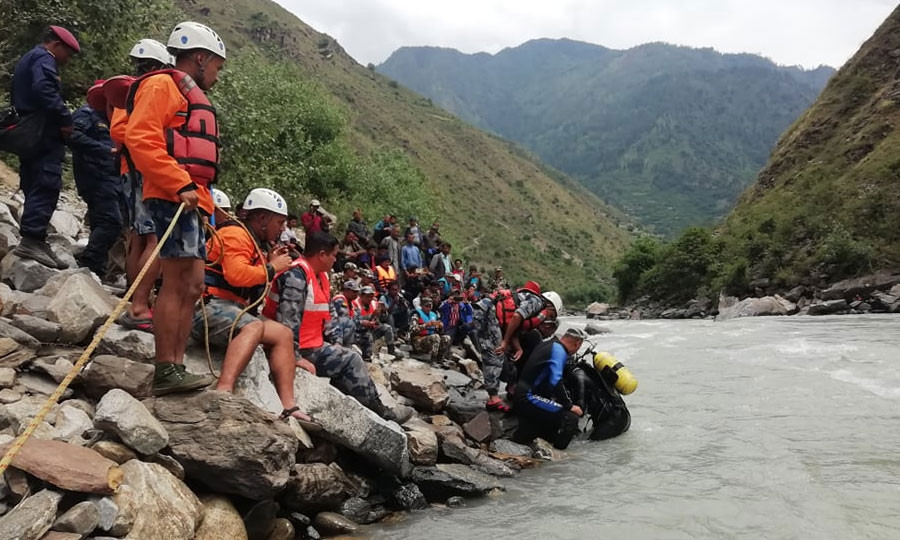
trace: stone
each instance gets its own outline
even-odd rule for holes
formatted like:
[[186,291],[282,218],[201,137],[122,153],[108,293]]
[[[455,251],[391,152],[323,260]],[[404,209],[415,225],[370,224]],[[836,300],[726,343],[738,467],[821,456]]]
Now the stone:
[[490,447],[490,451],[511,456],[532,458],[533,452],[531,448],[525,445],[519,444],[506,439],[499,439],[492,441]]
[[2,274],[3,281],[17,291],[26,292],[33,292],[43,286],[48,280],[59,272],[59,270],[50,268],[33,260],[20,258],[11,251],[5,255],[0,263],[0,274]]
[[123,444],[111,441],[98,441],[91,446],[92,449],[101,455],[120,465],[125,463],[133,459],[137,459],[137,455],[129,448]]
[[[234,393],[238,396],[246,399],[258,407],[277,415],[284,409],[271,381],[271,374],[265,354],[262,347],[257,347],[249,363],[237,380]],[[209,373],[209,367],[205,351],[202,346],[193,346],[188,348],[185,357],[185,366],[189,372],[201,374]],[[221,369],[222,355],[213,355],[213,367],[218,373]]]
[[139,362],[150,363],[155,359],[155,344],[153,334],[137,330],[129,330],[118,324],[113,324],[102,338],[97,349],[97,353],[126,358]]
[[[45,376],[32,373],[20,373],[17,378],[17,385],[23,386],[29,393],[50,396],[58,388],[58,383]],[[72,388],[64,390],[63,397],[66,398],[70,397],[73,393]]]
[[339,514],[331,512],[323,512],[316,515],[313,521],[314,528],[326,536],[334,536],[339,535],[354,534],[360,531],[360,527],[354,522]]
[[31,315],[17,314],[12,315],[12,325],[27,333],[42,342],[55,342],[59,337],[61,330],[61,326],[57,323],[51,322]]
[[470,378],[476,381],[483,382],[483,374],[477,362],[471,359],[464,358],[457,361],[458,364],[465,372]]
[[447,387],[440,372],[421,362],[414,360],[404,360],[391,365],[390,380],[395,391],[412,400],[417,407],[427,411],[440,411],[447,404],[449,397]]
[[282,504],[292,510],[307,513],[313,513],[326,510],[337,510],[342,502],[355,494],[352,483],[337,464],[308,463],[310,464],[297,464],[281,498]]
[[96,411],[95,407],[90,403],[81,399],[68,399],[59,404],[62,406],[67,406],[76,408],[86,413],[88,416],[93,417]]
[[69,277],[51,301],[47,309],[49,319],[54,322],[59,323],[61,327],[59,338],[61,342],[73,344],[81,343],[101,324],[107,319],[115,307],[116,301],[100,284],[89,276],[75,272]]
[[[115,433],[126,445],[142,454],[149,455],[157,452],[169,444],[169,435],[166,429],[151,413],[142,403],[123,390],[113,389],[106,393],[100,401],[94,419],[94,427]],[[183,403],[186,408],[189,404]]]
[[20,302],[14,306],[14,311],[11,315],[19,314],[22,315],[30,315],[43,320],[46,320],[48,316],[47,309],[52,299],[42,295],[20,292],[19,295]]
[[462,464],[439,464],[435,467],[415,467],[412,472],[411,479],[419,488],[428,501],[445,502],[449,497],[458,496],[470,497],[483,495],[495,489],[503,489],[501,484],[491,477]]
[[[80,540],[84,537],[81,535],[76,533],[72,533],[53,531],[48,531],[40,540]],[[103,537],[92,537],[92,540],[103,540]]]
[[23,395],[10,388],[6,388],[0,391],[0,404],[11,404],[17,402],[22,399]]
[[796,303],[800,301],[800,299],[804,297],[806,293],[806,288],[803,286],[798,286],[793,288],[789,291],[783,295],[785,299],[791,302]]
[[[20,368],[33,361],[36,356],[33,350],[23,348],[0,358],[0,367],[15,368]],[[16,384],[17,387],[22,388],[22,385]]]
[[[34,418],[44,405],[46,398],[41,396],[26,396],[16,402],[6,405],[2,410],[2,416],[4,423],[8,425],[16,432],[25,428],[32,418]],[[55,422],[56,416],[59,406],[55,404],[44,419],[50,422]]]
[[[59,441],[36,439],[32,437],[26,441],[22,448],[15,456],[12,462],[12,466],[55,486],[68,491],[98,494],[112,494],[122,482],[122,473],[116,463],[87,448]],[[10,448],[8,444],[0,448],[4,454]]]
[[139,399],[152,396],[152,386],[155,370],[153,364],[134,362],[125,358],[109,355],[101,355],[93,358],[83,375],[85,392],[91,397],[98,398],[114,388],[118,388]]
[[812,316],[816,316],[832,314],[847,310],[849,307],[847,300],[842,299],[830,300],[822,303],[809,306],[808,315]]
[[57,210],[52,213],[49,225],[49,230],[73,239],[77,238],[81,230],[81,225],[80,220],[70,213],[63,210]]
[[93,422],[90,416],[82,410],[74,406],[64,404],[59,408],[54,426],[59,438],[60,439],[73,444],[83,445],[86,441],[82,434],[93,429]]
[[608,334],[612,332],[609,328],[601,326],[595,323],[588,323],[584,329],[585,333],[590,336],[597,335],[601,335]]
[[247,533],[250,540],[265,540],[274,528],[275,524],[274,522],[280,509],[278,504],[272,500],[265,500],[257,503],[250,508],[246,513],[243,518]]
[[588,319],[600,316],[607,315],[609,311],[610,306],[606,303],[593,302],[586,307],[586,312]]
[[78,534],[82,538],[92,533],[99,525],[100,516],[97,507],[92,502],[84,501],[77,504],[72,507],[58,518],[51,528],[55,531]]
[[43,357],[35,359],[31,367],[50,376],[57,384],[62,382],[68,374],[74,367],[73,363],[63,357]]
[[207,495],[200,498],[203,505],[203,520],[195,534],[194,540],[248,540],[248,534],[242,518],[229,499],[220,495]]
[[866,297],[876,290],[887,291],[900,284],[900,274],[885,271],[881,271],[874,274],[857,278],[852,278],[834,283],[821,293],[822,300],[827,301],[843,299],[844,300],[851,301],[858,296],[862,297]]
[[144,459],[146,461],[158,464],[162,466],[174,476],[180,480],[184,480],[186,476],[183,466],[173,457],[163,454],[158,453]]
[[[60,438],[54,427],[49,423],[45,421],[41,421],[37,426],[32,433],[30,437],[37,440],[54,440]],[[21,435],[27,427],[23,424],[16,433],[17,436]]]
[[296,532],[293,526],[289,520],[283,518],[279,518],[274,521],[274,525],[272,530],[266,540],[294,540]]
[[438,455],[438,441],[437,436],[431,427],[423,421],[418,419],[406,422],[403,427],[406,431],[410,458],[411,462],[416,465],[435,465]]
[[395,504],[404,510],[410,511],[415,510],[421,510],[428,507],[428,502],[417,485],[414,483],[410,482],[405,484],[402,484],[390,492],[390,497]]
[[555,450],[549,442],[541,438],[537,438],[532,442],[531,447],[534,458],[550,461],[555,460],[556,456]]
[[352,497],[341,503],[338,513],[356,523],[362,525],[373,522],[376,514],[373,510],[372,504],[360,497]]
[[485,411],[485,404],[488,398],[487,391],[472,391],[464,393],[455,388],[449,389],[449,399],[445,407],[447,415],[454,421],[461,424],[465,424],[481,413]]
[[9,206],[3,202],[0,202],[0,223],[8,225],[15,230],[19,228],[19,223]]
[[15,369],[3,367],[4,368],[0,368],[0,388],[11,388],[15,383],[16,377],[16,373]]
[[[40,347],[41,343],[36,338],[12,325],[10,321],[6,319],[0,319],[0,338],[8,338],[22,345],[31,349],[36,349]],[[11,351],[2,355],[4,358],[13,352]],[[0,361],[0,365],[7,365],[7,363]],[[18,345],[15,350],[21,349]],[[7,366],[10,367],[17,367],[15,366]]]
[[483,411],[462,426],[466,434],[474,440],[478,442],[485,442],[491,437],[492,433],[491,419],[490,415],[487,411]]
[[124,485],[116,495],[117,502],[110,497],[95,499],[91,501],[97,507],[100,517],[99,528],[112,536],[121,537],[129,533],[134,524],[138,510],[136,507],[137,499],[131,487]]
[[302,370],[298,370],[295,377],[295,395],[298,406],[310,415],[322,426],[323,430],[320,435],[327,440],[349,449],[393,474],[406,475],[410,466],[406,435],[396,423],[386,421],[351,397],[343,394],[329,383],[328,379],[319,378]]
[[49,234],[47,238],[48,243],[57,255],[59,259],[66,263],[69,269],[73,269],[78,267],[78,263],[74,256],[73,251],[76,245],[68,238],[58,234]]
[[3,357],[15,351],[19,350],[20,346],[15,340],[8,337],[0,338],[0,357]]
[[49,490],[43,490],[28,498],[0,518],[0,538],[14,540],[39,540],[50,528],[54,521],[62,495]]
[[446,505],[451,508],[461,508],[465,506],[465,499],[459,496],[455,496],[448,499],[447,498]]
[[146,400],[147,407],[160,421],[168,433],[168,444],[171,454],[184,468],[187,478],[201,482],[216,492],[239,495],[256,501],[273,497],[285,486],[295,462],[298,442],[290,428],[273,415],[258,408],[247,400],[225,392],[206,391],[183,395],[167,396]]
[[454,370],[439,370],[442,375],[447,386],[456,387],[468,387],[473,381],[469,376]]
[[129,489],[122,490],[114,496],[113,500],[120,509],[124,506],[134,510],[133,524],[126,537],[129,540],[191,540],[202,518],[203,505],[184,483],[173,476],[160,465],[133,460],[121,465],[124,476],[123,487],[127,486]]
[[715,321],[723,321],[736,318],[762,316],[767,316],[790,315],[796,313],[797,309],[796,305],[777,295],[760,298],[748,298],[736,302],[731,298],[724,297],[720,298],[719,311]]

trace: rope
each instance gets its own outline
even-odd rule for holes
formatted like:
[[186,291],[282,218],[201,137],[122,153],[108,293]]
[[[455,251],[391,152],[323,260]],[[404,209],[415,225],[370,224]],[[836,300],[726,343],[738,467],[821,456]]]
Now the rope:
[[110,327],[119,317],[138,286],[144,278],[150,267],[158,256],[161,249],[173,230],[185,207],[183,202],[177,209],[171,222],[149,258],[124,296],[115,307],[107,319],[97,331],[90,343],[53,393],[46,401],[38,413],[30,422],[23,433],[16,438],[0,462],[0,476],[4,473],[23,446],[63,394],[86,363]]

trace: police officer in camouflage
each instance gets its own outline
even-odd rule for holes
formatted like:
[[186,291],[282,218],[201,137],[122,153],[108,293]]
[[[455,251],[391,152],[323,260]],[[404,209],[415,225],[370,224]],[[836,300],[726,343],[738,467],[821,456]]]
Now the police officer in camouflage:
[[389,315],[385,306],[379,302],[375,302],[374,297],[376,293],[374,287],[368,286],[362,288],[359,300],[359,306],[357,318],[357,343],[361,350],[364,361],[371,361],[373,353],[374,343],[379,339],[384,338],[388,353],[397,357],[404,357],[403,353],[396,349],[394,329],[389,322]]
[[355,344],[357,335],[358,316],[356,305],[360,289],[358,283],[353,280],[347,280],[343,284],[341,293],[332,298],[332,308],[335,316],[330,323],[331,327],[328,331],[334,343],[349,347]]
[[494,299],[489,296],[473,304],[474,329],[477,339],[477,345],[482,356],[482,369],[484,377],[485,388],[490,398],[486,404],[487,409],[508,412],[511,408],[502,401],[499,395],[500,380],[504,369],[505,357],[495,352],[502,341],[502,332],[496,314]]

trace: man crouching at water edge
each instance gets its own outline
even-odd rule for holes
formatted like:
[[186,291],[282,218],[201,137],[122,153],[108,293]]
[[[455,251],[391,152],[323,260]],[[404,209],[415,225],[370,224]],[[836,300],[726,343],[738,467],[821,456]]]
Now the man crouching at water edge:
[[[269,189],[258,188],[251,191],[244,202],[246,231],[237,221],[224,221],[218,225],[217,235],[207,241],[208,265],[205,270],[203,303],[196,308],[193,319],[192,337],[202,343],[208,337],[210,345],[227,349],[216,390],[233,392],[236,380],[248,365],[258,345],[264,346],[279,397],[283,405],[282,419],[291,416],[303,422],[311,420],[295,406],[293,385],[295,368],[291,330],[280,323],[270,320],[263,321],[244,311],[249,303],[259,298],[267,281],[288,267],[291,262],[286,245],[269,249],[264,261],[260,254],[280,236],[287,214],[287,205],[279,194]],[[232,326],[234,330],[233,339],[229,342]]]
[[289,327],[294,340],[299,368],[309,368],[315,374],[330,378],[333,385],[346,394],[351,396],[383,418],[401,423],[409,419],[413,411],[407,408],[395,412],[384,405],[360,355],[352,350],[325,341],[327,324],[335,317],[330,297],[330,284],[327,272],[332,268],[337,254],[338,242],[331,234],[320,231],[310,233],[307,237],[303,256],[292,263],[288,269],[275,276],[263,313],[266,317],[277,321]]
[[579,350],[585,338],[584,332],[577,328],[569,328],[561,338],[554,338],[540,344],[528,358],[521,372],[517,385],[515,396],[515,410],[520,418],[520,425],[514,436],[516,442],[527,444],[539,436],[550,442],[558,449],[565,449],[578,431],[578,418],[584,414],[579,406],[573,404],[563,383],[564,368],[569,358]]

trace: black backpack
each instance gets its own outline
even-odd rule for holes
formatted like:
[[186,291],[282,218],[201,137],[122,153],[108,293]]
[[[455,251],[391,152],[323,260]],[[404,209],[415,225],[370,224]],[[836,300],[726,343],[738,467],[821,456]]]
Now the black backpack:
[[[22,159],[28,159],[36,156],[40,150],[47,120],[46,113],[39,111],[28,114],[24,114],[18,111],[13,104],[6,107],[0,108],[0,150],[18,155]],[[14,103],[13,93],[11,84],[10,93],[10,102]]]

